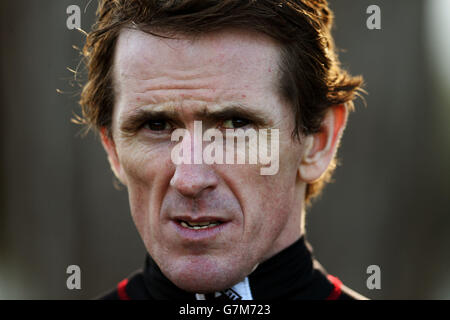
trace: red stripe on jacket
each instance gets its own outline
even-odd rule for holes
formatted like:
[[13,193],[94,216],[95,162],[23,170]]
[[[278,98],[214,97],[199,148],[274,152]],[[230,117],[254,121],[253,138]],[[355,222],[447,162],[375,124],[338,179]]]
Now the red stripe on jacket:
[[332,283],[334,287],[332,291],[326,300],[336,300],[340,297],[341,293],[342,282],[336,277],[332,276],[333,275],[328,275],[327,277],[330,282]]
[[126,278],[120,282],[117,286],[118,294],[120,300],[131,300],[127,293],[126,292],[126,287],[128,283],[128,279]]

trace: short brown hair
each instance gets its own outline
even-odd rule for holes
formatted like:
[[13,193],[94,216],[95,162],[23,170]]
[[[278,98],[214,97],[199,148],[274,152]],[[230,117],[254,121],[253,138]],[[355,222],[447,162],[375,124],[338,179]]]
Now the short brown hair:
[[[300,134],[306,135],[316,133],[321,130],[321,124],[326,110],[333,105],[346,104],[349,109],[353,109],[353,100],[362,86],[362,77],[351,77],[347,72],[341,69],[335,50],[331,31],[333,16],[326,0],[100,0],[97,12],[97,20],[87,38],[83,51],[88,70],[88,80],[81,93],[82,116],[78,118],[89,128],[106,128],[110,134],[114,101],[112,74],[112,66],[115,46],[121,28],[126,27],[136,28],[157,35],[157,30],[194,35],[216,31],[229,27],[240,28],[264,33],[277,41],[282,47],[280,66],[282,76],[279,87],[281,96],[291,103],[295,117],[295,128],[292,138],[300,138]],[[308,184],[305,197],[307,204],[313,196],[318,195],[330,178],[337,161],[334,158],[327,171],[318,181]]]

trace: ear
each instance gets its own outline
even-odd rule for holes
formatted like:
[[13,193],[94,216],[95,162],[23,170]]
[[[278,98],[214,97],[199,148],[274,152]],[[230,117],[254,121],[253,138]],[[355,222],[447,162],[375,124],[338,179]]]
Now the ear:
[[104,126],[100,131],[101,141],[104,148],[107,154],[110,165],[113,172],[117,178],[122,184],[126,185],[126,180],[123,174],[123,171],[119,159],[117,155],[116,148],[114,141],[110,135],[109,136],[108,131]]
[[320,132],[307,136],[304,142],[304,147],[303,154],[299,169],[300,178],[306,182],[311,183],[319,179],[326,171],[329,165],[334,157],[338,147],[340,139],[344,130],[347,121],[348,113],[347,107],[343,104],[330,107],[325,114]]

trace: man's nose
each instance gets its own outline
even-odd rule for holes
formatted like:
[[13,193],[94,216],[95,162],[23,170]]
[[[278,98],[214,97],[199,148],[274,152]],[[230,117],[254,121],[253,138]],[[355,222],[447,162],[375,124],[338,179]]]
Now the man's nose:
[[176,166],[175,172],[169,184],[178,191],[177,192],[186,197],[193,198],[199,197],[202,192],[206,190],[212,190],[218,185],[218,178],[213,169],[210,165],[202,164],[181,164]]

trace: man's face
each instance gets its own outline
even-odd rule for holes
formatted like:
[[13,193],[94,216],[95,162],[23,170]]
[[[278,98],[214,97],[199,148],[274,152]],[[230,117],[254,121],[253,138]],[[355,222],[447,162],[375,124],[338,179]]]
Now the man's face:
[[[293,114],[288,105],[279,96],[277,86],[278,76],[279,48],[273,41],[262,35],[233,30],[205,35],[195,39],[180,36],[176,39],[165,39],[135,30],[124,29],[118,39],[114,63],[115,103],[113,117],[111,148],[107,152],[120,180],[127,185],[132,217],[148,251],[166,276],[180,288],[194,292],[205,292],[224,289],[242,280],[261,262],[293,243],[300,235],[300,219],[303,191],[297,172],[303,147],[291,138],[294,122]],[[279,172],[274,175],[261,175],[259,164],[173,164],[170,153],[176,143],[171,141],[171,132],[177,128],[186,128],[193,137],[194,120],[202,120],[203,129],[216,128],[223,130],[238,127],[260,129],[279,128]],[[193,230],[181,222],[220,222],[218,226]]]

